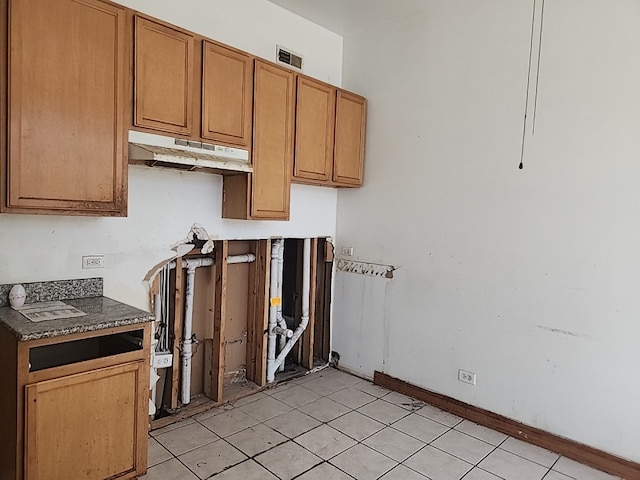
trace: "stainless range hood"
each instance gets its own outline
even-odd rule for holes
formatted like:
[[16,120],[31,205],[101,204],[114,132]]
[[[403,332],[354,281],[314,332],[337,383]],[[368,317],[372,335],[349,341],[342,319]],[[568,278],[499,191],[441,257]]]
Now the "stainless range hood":
[[252,172],[252,167],[250,162],[248,150],[175,138],[135,131],[129,131],[129,163],[164,167],[192,171],[208,171],[212,173],[225,174],[236,172]]

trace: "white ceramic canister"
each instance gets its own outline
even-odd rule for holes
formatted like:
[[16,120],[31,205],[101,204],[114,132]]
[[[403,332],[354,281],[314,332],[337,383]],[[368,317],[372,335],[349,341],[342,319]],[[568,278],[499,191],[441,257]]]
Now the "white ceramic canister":
[[9,293],[9,302],[12,307],[20,307],[24,305],[26,298],[26,292],[22,284],[18,284],[13,286]]

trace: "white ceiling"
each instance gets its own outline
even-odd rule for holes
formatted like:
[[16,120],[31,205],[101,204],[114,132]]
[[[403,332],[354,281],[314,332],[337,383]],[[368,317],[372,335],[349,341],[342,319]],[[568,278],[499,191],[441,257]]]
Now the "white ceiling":
[[268,0],[292,12],[343,36],[350,33],[395,19],[414,14],[435,4],[444,2],[442,0]]

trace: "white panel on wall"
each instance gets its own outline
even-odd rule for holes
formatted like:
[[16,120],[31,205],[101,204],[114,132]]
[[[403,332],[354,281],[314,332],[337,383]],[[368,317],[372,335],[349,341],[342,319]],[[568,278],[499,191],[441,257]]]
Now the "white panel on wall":
[[347,370],[372,378],[374,371],[383,369],[383,363],[385,347],[385,330],[386,322],[385,313],[387,301],[387,288],[389,284],[387,279],[375,277],[368,277],[363,275],[338,271],[335,276],[334,303],[341,306],[339,321],[339,325],[335,325],[332,334],[332,350],[339,354],[339,366]]

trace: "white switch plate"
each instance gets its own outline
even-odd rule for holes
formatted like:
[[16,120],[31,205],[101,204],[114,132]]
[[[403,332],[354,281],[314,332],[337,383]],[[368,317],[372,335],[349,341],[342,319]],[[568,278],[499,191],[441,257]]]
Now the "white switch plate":
[[85,269],[104,268],[105,262],[104,255],[88,255],[82,257],[82,268]]
[[341,252],[342,255],[345,256],[353,256],[354,251],[353,247],[342,247]]

